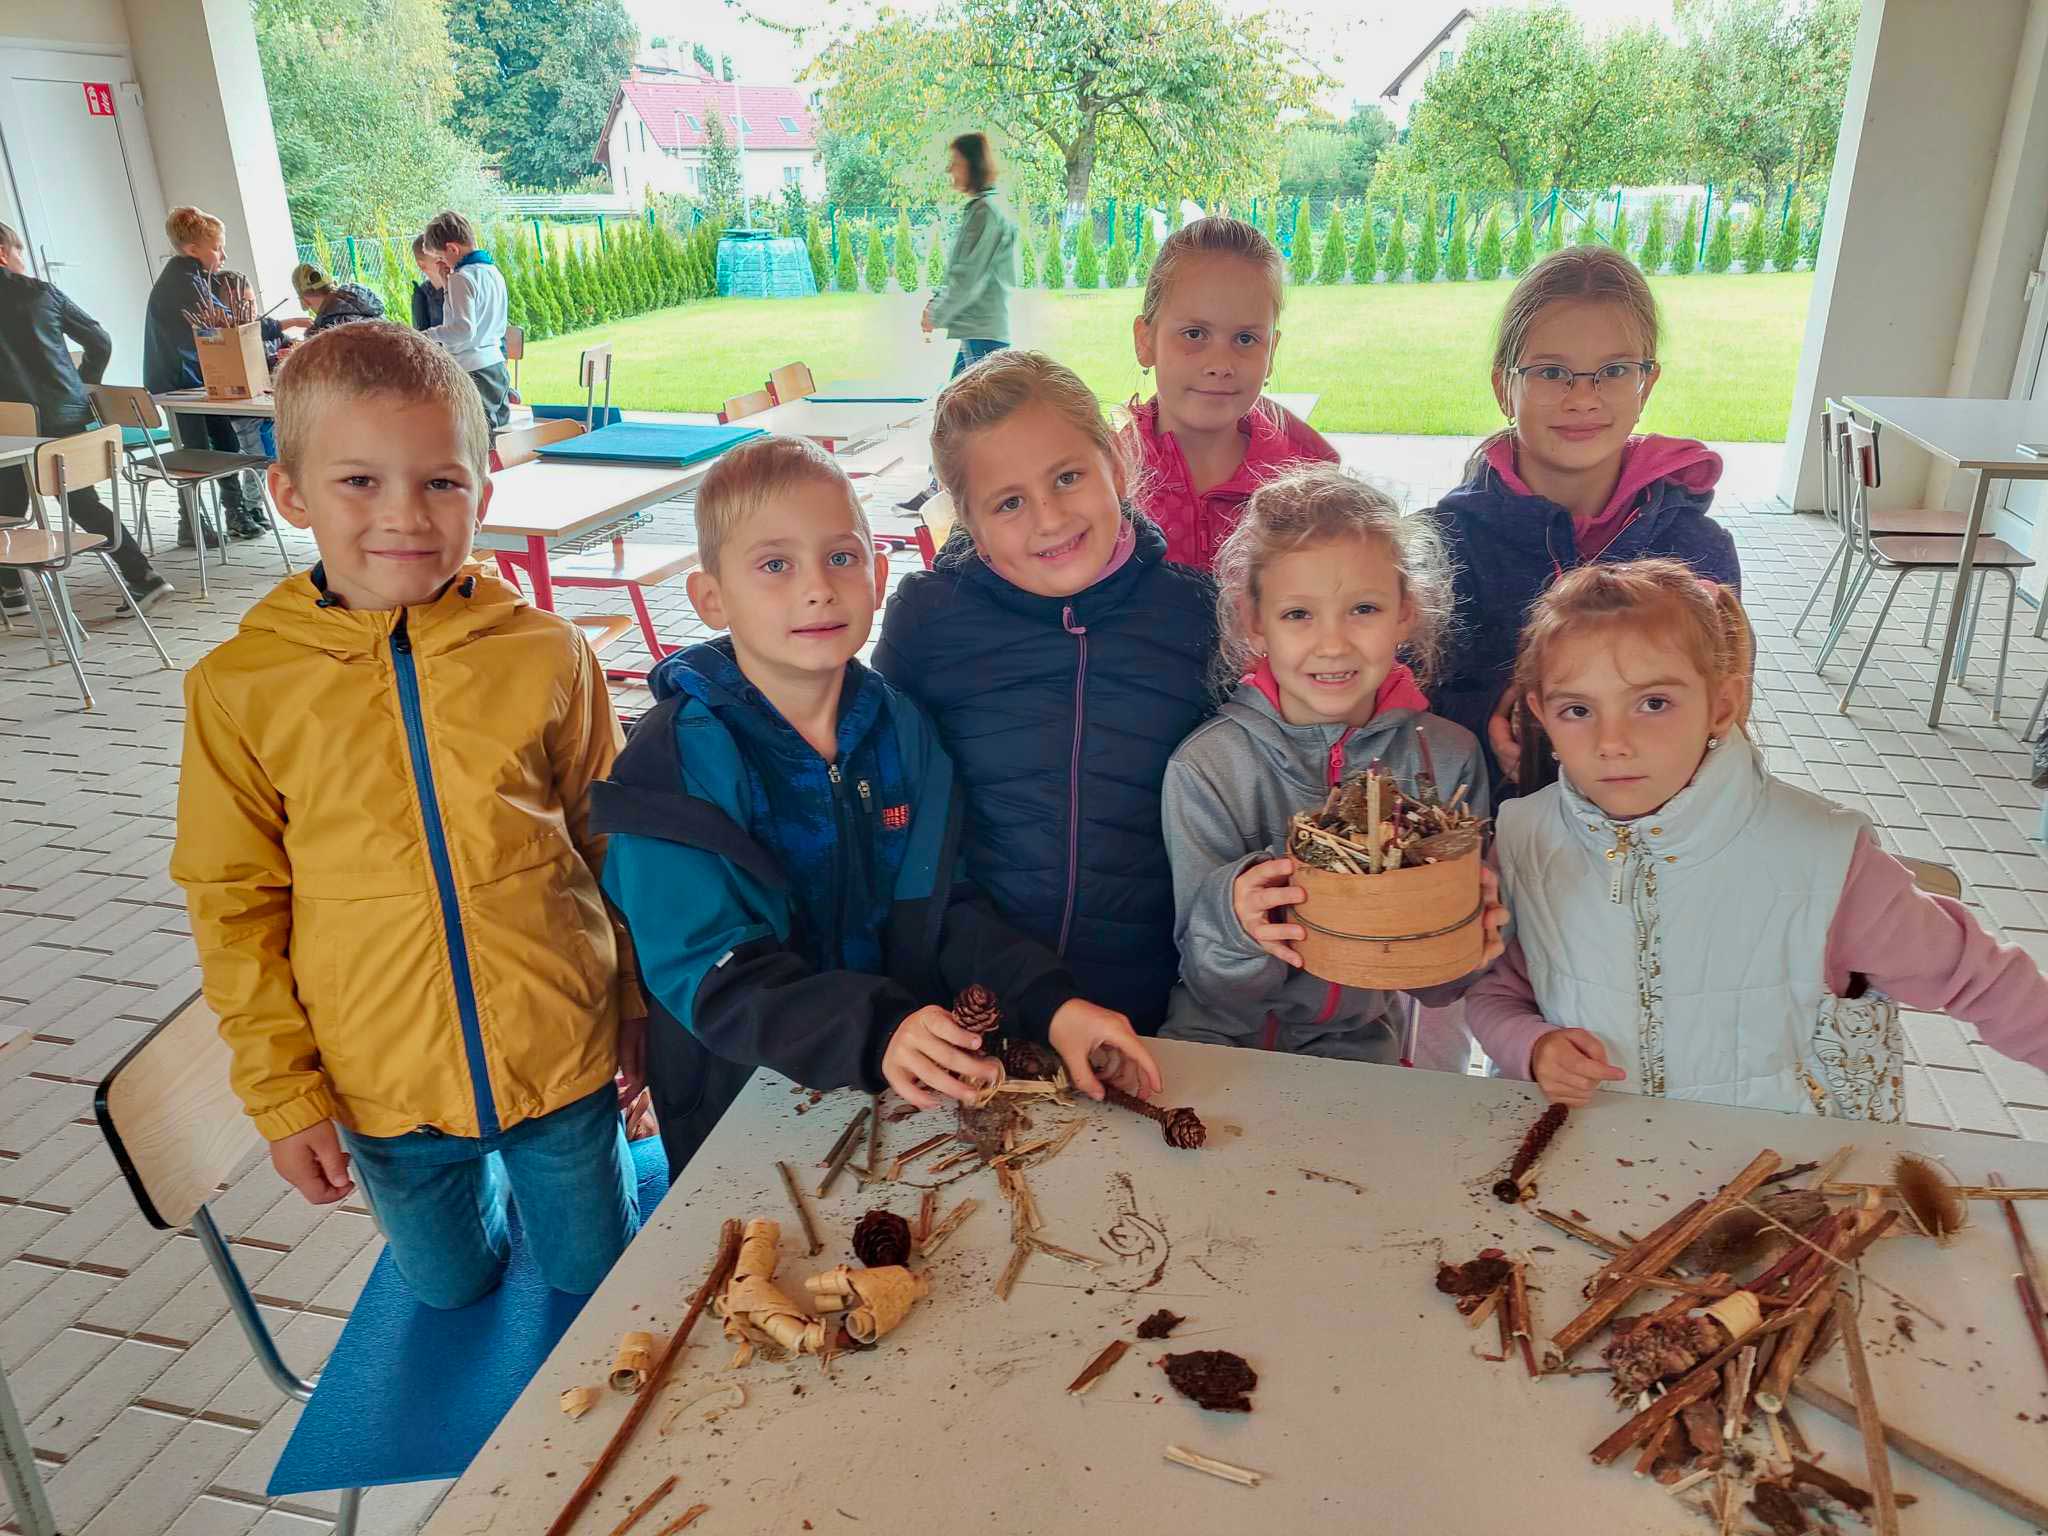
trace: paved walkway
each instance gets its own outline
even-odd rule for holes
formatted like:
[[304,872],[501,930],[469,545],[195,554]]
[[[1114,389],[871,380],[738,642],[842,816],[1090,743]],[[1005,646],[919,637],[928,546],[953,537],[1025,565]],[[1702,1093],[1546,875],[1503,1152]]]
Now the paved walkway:
[[[259,1375],[192,1238],[152,1231],[140,1219],[90,1118],[92,1088],[114,1061],[197,985],[182,901],[166,876],[182,718],[178,681],[112,613],[103,585],[84,573],[75,582],[100,709],[79,713],[67,671],[47,667],[33,638],[0,634],[0,1038],[26,1036],[0,1060],[0,1348],[67,1536],[323,1536],[332,1504],[316,1497],[269,1503],[262,1489],[295,1415]],[[2048,674],[2048,649],[2020,624],[2003,725],[1988,713],[1989,649],[1939,734],[1923,724],[1933,656],[1916,644],[1927,582],[1915,582],[1850,716],[1834,710],[1844,665],[1818,680],[1789,628],[1831,546],[1818,522],[1775,506],[1776,450],[1735,446],[1717,510],[1738,538],[1761,651],[1756,733],[1780,773],[1868,811],[1897,851],[1955,864],[1972,903],[2011,938],[2048,963],[2048,862],[2028,836],[2037,817],[2027,754],[2013,736]],[[215,1209],[296,1370],[318,1369],[375,1257],[377,1240],[360,1206],[315,1211],[259,1163],[240,1173]],[[1909,1020],[1908,1110],[1915,1121],[2048,1141],[2048,1075],[1991,1057],[1966,1028],[1935,1017]],[[159,632],[181,666],[215,645],[280,574],[274,550],[242,544],[202,605],[189,552],[162,559],[182,595],[159,611]],[[1345,455],[1415,505],[1455,482],[1468,445],[1445,439],[1343,438]],[[413,1532],[442,1490],[425,1485],[371,1492],[362,1528],[376,1536]],[[701,634],[678,584],[656,595],[657,620],[674,640]],[[659,508],[647,537],[690,537],[687,506]],[[883,504],[923,477],[913,466],[876,488]],[[172,520],[160,500],[154,526],[167,546]],[[292,536],[293,559],[310,561],[310,542]]]

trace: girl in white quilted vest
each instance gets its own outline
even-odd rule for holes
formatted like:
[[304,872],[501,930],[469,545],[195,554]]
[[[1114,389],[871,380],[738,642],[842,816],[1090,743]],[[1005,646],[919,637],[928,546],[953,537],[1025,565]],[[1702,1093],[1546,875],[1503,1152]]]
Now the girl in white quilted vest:
[[1672,560],[1582,566],[1561,578],[1530,611],[1514,680],[1546,734],[1562,771],[1559,783],[1500,807],[1496,831],[1501,884],[1515,932],[1501,961],[1467,993],[1468,1024],[1501,1073],[1535,1080],[1552,1102],[1584,1107],[1604,1084],[1628,1092],[1866,1119],[1899,1120],[1902,1109],[1900,1004],[1976,1024],[1985,1043],[2013,1059],[2048,1068],[2048,983],[2024,951],[1995,942],[1961,904],[1920,891],[1907,867],[1880,849],[1864,816],[1774,779],[1744,732],[1751,686],[1752,636],[1737,598]]

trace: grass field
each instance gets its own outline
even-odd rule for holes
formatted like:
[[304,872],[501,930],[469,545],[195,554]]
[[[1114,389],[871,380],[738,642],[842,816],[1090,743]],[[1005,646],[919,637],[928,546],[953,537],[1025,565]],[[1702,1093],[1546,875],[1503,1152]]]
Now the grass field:
[[[529,347],[521,381],[526,400],[549,402],[574,400],[577,352],[598,339],[615,344],[614,403],[637,409],[712,411],[730,396],[761,387],[770,369],[790,360],[808,361],[821,384],[837,377],[944,377],[952,356],[944,337],[922,344],[916,324],[920,295],[835,295],[793,300],[715,300],[656,313]],[[1314,424],[1327,431],[1463,435],[1485,432],[1500,424],[1487,379],[1493,329],[1510,287],[1506,282],[1294,289],[1289,292],[1273,389],[1320,392]],[[1664,317],[1663,376],[1644,421],[1644,429],[1724,441],[1778,441],[1784,435],[1812,279],[1809,273],[1653,279]],[[1013,298],[1013,340],[1050,351],[1077,369],[1106,401],[1126,400],[1141,385],[1128,334],[1139,294],[1134,290],[1093,293],[1022,291]]]

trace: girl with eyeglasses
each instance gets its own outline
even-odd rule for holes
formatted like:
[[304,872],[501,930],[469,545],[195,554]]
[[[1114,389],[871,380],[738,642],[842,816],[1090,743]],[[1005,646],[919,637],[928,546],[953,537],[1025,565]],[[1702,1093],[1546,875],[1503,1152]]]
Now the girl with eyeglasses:
[[1508,425],[1481,442],[1467,466],[1465,481],[1430,513],[1455,565],[1454,620],[1442,683],[1433,695],[1436,711],[1474,731],[1487,746],[1497,799],[1512,795],[1523,764],[1512,679],[1518,634],[1528,610],[1552,583],[1582,564],[1660,557],[1682,561],[1701,575],[1739,592],[1740,568],[1730,534],[1707,515],[1722,466],[1720,457],[1698,441],[1633,433],[1659,377],[1659,315],[1648,283],[1627,257],[1603,246],[1561,248],[1534,266],[1514,287],[1500,321],[1492,368],[1493,389]]

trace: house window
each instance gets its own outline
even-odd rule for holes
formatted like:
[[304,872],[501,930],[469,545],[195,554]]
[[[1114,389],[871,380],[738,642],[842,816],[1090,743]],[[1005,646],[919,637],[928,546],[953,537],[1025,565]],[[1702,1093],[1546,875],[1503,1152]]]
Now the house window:
[[792,134],[799,132],[798,124],[794,118],[784,114],[778,118],[779,124],[785,132]]
[[785,165],[782,169],[782,178],[785,186],[798,186],[801,182],[801,167],[796,165]]
[[742,115],[735,114],[735,120],[739,132],[743,134],[752,131],[746,119]]
[[692,132],[701,132],[701,122],[697,116],[690,114],[684,114],[685,120]]
[[643,120],[639,125],[639,146],[641,151],[645,152],[647,148],[647,137],[646,126]]
[[1438,59],[1438,69],[1448,69],[1453,63],[1455,54],[1453,49],[1445,49],[1440,51]]

